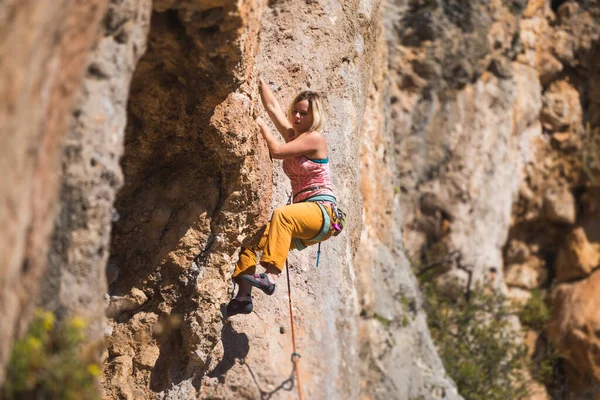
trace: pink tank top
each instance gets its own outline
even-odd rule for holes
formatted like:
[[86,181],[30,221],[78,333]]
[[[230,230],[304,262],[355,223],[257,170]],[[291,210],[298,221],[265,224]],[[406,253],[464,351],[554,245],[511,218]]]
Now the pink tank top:
[[298,203],[310,197],[317,195],[325,194],[333,196],[328,158],[324,159],[312,160],[303,155],[282,160],[284,173],[290,178],[293,194],[293,203]]

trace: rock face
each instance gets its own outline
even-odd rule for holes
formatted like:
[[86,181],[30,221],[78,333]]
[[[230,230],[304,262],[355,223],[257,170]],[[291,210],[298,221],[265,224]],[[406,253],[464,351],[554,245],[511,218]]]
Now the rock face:
[[568,235],[565,239],[563,246],[559,251],[556,262],[556,275],[555,279],[558,284],[572,280],[588,278],[591,272],[600,266],[600,217],[587,219],[582,226],[575,227]]
[[81,82],[89,49],[95,43],[98,26],[106,5],[105,0],[75,1],[71,0],[23,2],[10,0],[0,3],[0,96],[0,120],[2,124],[0,135],[0,175],[3,179],[0,194],[0,323],[3,328],[0,337],[0,384],[3,380],[4,369],[14,337],[22,334],[35,301],[40,279],[45,270],[47,249],[55,215],[60,173],[60,149],[73,99]]
[[91,325],[87,332],[90,343],[103,340],[105,321],[100,317],[104,312],[104,296],[106,292],[106,275],[104,269],[108,259],[111,224],[118,217],[113,208],[116,193],[123,183],[123,175],[119,163],[123,148],[124,131],[126,120],[126,107],[131,76],[138,59],[144,52],[151,8],[148,1],[122,1],[112,0],[103,18],[101,38],[87,61],[88,67],[70,119],[67,136],[64,142],[62,164],[63,172],[59,203],[60,210],[56,220],[49,254],[48,269],[39,299],[39,305],[54,311],[58,316],[76,315],[87,320]]
[[[158,3],[155,8],[146,56],[142,58],[133,79],[124,161],[126,184],[116,204],[121,219],[115,226],[110,263],[119,266],[119,277],[111,286],[110,310],[114,318],[106,356],[105,389],[108,397],[132,397],[160,392],[164,398],[190,398],[199,395],[215,398],[256,398],[263,391],[273,390],[288,376],[290,345],[284,289],[271,298],[256,295],[257,313],[222,324],[219,309],[229,300],[227,281],[231,273],[236,249],[264,224],[269,214],[271,170],[264,144],[259,141],[253,119],[260,107],[252,78],[260,73],[271,83],[283,105],[307,85],[326,94],[328,113],[333,117],[326,131],[329,140],[335,188],[350,216],[345,235],[325,244],[320,269],[312,272],[313,253],[291,254],[292,289],[305,395],[356,398],[361,391],[358,368],[359,322],[352,259],[360,238],[360,204],[357,186],[359,167],[359,138],[372,57],[378,30],[378,3],[344,4],[352,13],[324,14],[319,4],[293,3],[266,5],[250,3],[215,5],[207,9]],[[439,385],[429,391],[453,393],[451,383],[444,381],[442,368],[430,341],[422,345],[429,353],[421,364]],[[281,203],[289,186],[276,163],[274,205]],[[406,329],[403,335],[428,338],[422,313],[413,327]],[[297,7],[313,17],[301,22],[291,17]],[[263,28],[260,49],[253,44],[259,21]],[[415,383],[408,393],[427,393],[423,386]],[[144,346],[130,339],[138,334],[148,339]],[[361,392],[375,395],[375,389],[367,387]],[[306,49],[301,57],[294,51],[297,47]],[[133,291],[142,289],[145,296],[134,296]],[[209,36],[210,40],[197,35],[198,29]],[[318,36],[303,34],[308,28]],[[411,296],[417,296],[413,283]]]
[[[525,178],[514,206],[509,237],[505,251],[507,277],[520,266],[536,266],[534,271],[543,272],[537,280],[530,279],[529,289],[548,291],[553,313],[546,334],[565,359],[564,368],[568,389],[561,388],[562,392],[570,391],[573,398],[592,398],[598,391],[593,336],[587,332],[596,324],[594,313],[586,311],[587,304],[594,305],[594,270],[598,266],[597,231],[598,219],[597,215],[598,192],[595,178],[598,153],[597,141],[597,97],[587,88],[596,87],[598,79],[595,73],[587,73],[588,67],[597,61],[596,43],[600,37],[598,5],[587,2],[566,1],[562,2],[542,2],[524,14],[521,28],[524,50],[516,59],[538,70],[543,87],[542,106],[539,118],[542,125],[542,140],[538,141],[536,157],[525,167]],[[506,281],[511,288],[519,288],[519,280]]]
[[[391,86],[391,124],[394,129],[405,244],[411,260],[422,265],[439,264],[439,274],[461,278],[490,279],[520,302],[526,301],[532,289],[545,291],[551,284],[586,278],[597,265],[594,234],[597,209],[598,148],[597,115],[597,74],[589,66],[598,61],[599,11],[595,3],[570,1],[488,2],[470,2],[469,7],[459,8],[445,2],[395,2],[387,16],[390,34]],[[575,368],[566,367],[573,391],[578,393],[577,382],[594,382],[594,370],[584,363]],[[566,329],[560,334],[577,335],[575,324],[554,322]],[[584,342],[569,341],[581,355],[590,353]],[[566,348],[559,340],[557,347]]]
[[540,119],[545,130],[559,132],[569,129],[577,129],[577,124],[581,124],[582,114],[579,92],[571,85],[566,81],[561,80],[552,82],[545,92],[543,98],[543,106]]
[[360,244],[354,262],[361,318],[360,327],[360,367],[360,399],[389,399],[437,398],[456,399],[460,398],[453,383],[444,374],[444,369],[427,331],[426,316],[423,311],[421,294],[402,245],[401,197],[397,187],[397,174],[393,163],[394,135],[388,122],[390,109],[387,94],[390,83],[386,78],[387,46],[382,28],[369,88],[367,105],[363,119],[361,141],[361,164],[360,189],[363,199],[363,227]]
[[[254,79],[260,73],[285,106],[300,89],[312,88],[326,94],[328,115],[332,116],[325,133],[329,142],[335,190],[350,218],[344,235],[325,243],[319,269],[313,270],[314,253],[309,250],[289,255],[296,332],[301,360],[301,373],[305,397],[388,398],[390,394],[460,399],[444,372],[428,335],[416,284],[406,260],[390,265],[390,256],[400,254],[397,196],[393,220],[378,216],[392,236],[375,245],[376,251],[365,245],[357,261],[352,260],[361,240],[361,205],[359,189],[360,140],[368,92],[373,96],[369,115],[383,112],[385,96],[374,91],[375,85],[385,85],[383,70],[371,73],[374,57],[385,66],[385,45],[379,23],[379,3],[342,2],[326,13],[320,3],[291,2],[269,4],[251,2],[203,4],[155,2],[147,50],[132,79],[123,163],[125,185],[115,204],[120,220],[115,222],[109,263],[119,276],[109,287],[110,335],[106,341],[104,389],[106,397],[212,398],[255,398],[269,392],[281,399],[278,386],[289,377],[291,344],[284,282],[272,298],[255,294],[255,313],[223,323],[220,312],[230,297],[228,282],[240,244],[249,243],[267,220],[271,209],[285,201],[289,185],[277,162],[272,171],[264,143],[259,140],[253,118],[261,112]],[[384,334],[403,344],[381,359],[381,335],[373,312],[394,312],[400,324],[407,311],[400,306],[368,308],[371,318],[360,322],[356,280],[364,284],[363,296],[387,279],[391,296],[407,296],[416,305],[409,324],[396,333],[392,327]],[[354,266],[371,253],[373,274],[356,276]],[[397,370],[409,350],[414,357],[407,369]],[[377,373],[382,362],[393,373]],[[384,293],[376,302],[392,304]],[[376,219],[368,222],[368,231],[381,222]],[[300,20],[293,16],[299,10],[308,17]],[[361,380],[360,365],[365,365],[366,379]],[[259,48],[256,42],[258,27],[262,26]],[[385,158],[372,166],[384,169]],[[362,159],[378,156],[367,150]],[[271,181],[275,192],[271,201]]]
[[[204,375],[218,363],[214,353],[226,330],[221,323],[220,305],[228,300],[228,284],[234,252],[266,222],[270,196],[271,169],[266,148],[259,142],[252,116],[252,88],[247,84],[257,47],[258,18],[262,10],[259,4],[250,1],[245,3],[201,4],[178,5],[174,2],[154,2],[147,51],[138,64],[131,85],[123,162],[125,184],[116,201],[116,211],[121,218],[114,226],[109,264],[113,265],[120,273],[109,289],[112,333],[108,339],[105,360],[105,393],[108,398],[150,396],[157,392],[170,393],[190,388],[196,394]],[[148,339],[142,346],[134,339],[138,334]]]
[[[511,61],[519,50],[515,38],[518,32],[518,19],[501,1],[471,2],[467,11],[455,6],[431,2],[433,10],[427,15],[423,9],[416,6],[403,10],[398,3],[398,16],[387,16],[399,34],[390,36],[391,65],[402,66],[392,72],[391,107],[391,122],[396,140],[395,148],[400,188],[406,205],[403,209],[404,233],[407,249],[412,259],[427,264],[442,261],[442,269],[458,275],[464,269],[479,279],[495,274],[502,283],[503,258],[501,249],[506,240],[511,214],[511,208],[522,180],[524,165],[535,155],[534,141],[541,136],[541,127],[537,117],[542,106],[540,84],[535,69]],[[415,27],[402,22],[424,17],[428,23]]]
[[324,243],[319,269],[314,269],[314,249],[289,254],[297,342],[302,356],[300,369],[305,398],[414,398],[460,399],[431,343],[412,266],[440,262],[440,275],[490,280],[524,302],[532,289],[549,289],[556,311],[545,333],[561,353],[574,396],[596,395],[598,383],[596,292],[600,259],[598,234],[600,141],[597,129],[600,100],[599,6],[589,1],[411,1],[343,0],[339,1],[123,0],[9,2],[0,6],[0,63],[3,133],[0,137],[0,171],[6,183],[0,193],[0,255],[0,307],[3,330],[0,365],[5,364],[12,339],[23,332],[45,265],[49,266],[38,302],[62,315],[79,314],[90,320],[90,342],[106,337],[103,383],[105,399],[286,398],[292,348],[284,277],[272,298],[255,293],[255,313],[223,321],[221,311],[231,295],[230,280],[239,247],[253,243],[275,207],[284,204],[290,188],[278,162],[272,163],[253,120],[262,113],[255,80],[262,75],[285,106],[300,89],[323,92],[330,121],[326,129],[335,191],[350,219],[343,235]]
[[[360,138],[378,134],[370,123],[362,134],[368,92],[371,96],[368,116],[385,111],[388,98],[376,88],[385,84],[385,49],[378,2],[345,2],[323,5],[318,3],[210,2],[112,0],[107,4],[62,4],[81,42],[59,41],[41,52],[31,49],[39,59],[28,77],[41,80],[44,96],[31,117],[22,106],[32,99],[8,100],[6,111],[16,133],[26,132],[23,150],[41,135],[44,144],[31,160],[16,152],[15,163],[28,167],[29,178],[9,175],[8,162],[2,164],[17,192],[4,194],[7,204],[17,204],[14,196],[31,196],[38,208],[21,207],[4,243],[14,248],[2,274],[6,326],[25,326],[27,319],[16,315],[34,303],[13,304],[16,298],[8,287],[35,289],[47,260],[49,266],[38,303],[60,314],[84,316],[90,323],[90,343],[106,335],[103,385],[105,398],[254,398],[268,391],[277,396],[279,382],[288,377],[291,346],[285,293],[281,288],[273,298],[257,298],[257,313],[224,323],[220,313],[230,294],[228,283],[238,247],[251,242],[290,188],[277,162],[273,170],[265,144],[258,137],[254,119],[261,111],[254,78],[262,73],[284,105],[301,89],[314,88],[326,95],[327,113],[333,116],[327,128],[336,191],[350,217],[345,234],[325,245],[319,271],[310,270],[315,255],[309,252],[290,255],[296,326],[302,358],[302,376],[306,396],[388,398],[390,393],[460,399],[444,372],[428,335],[416,285],[407,262],[388,263],[390,256],[400,254],[398,216],[398,198],[393,199],[395,218],[388,220],[382,214],[367,221],[368,230],[383,222],[392,236],[377,243],[373,252],[365,243],[360,256],[382,257],[383,268],[361,278],[361,298],[387,278],[393,295],[410,297],[416,308],[399,334],[388,328],[385,335],[408,345],[394,348],[390,356],[381,357],[380,331],[373,313],[392,311],[394,318],[408,315],[408,310],[392,305],[383,293],[377,296],[377,307],[359,306],[354,259],[362,236],[361,195],[358,185],[361,158],[370,158],[370,147],[360,156]],[[39,7],[19,7],[11,2],[1,14],[40,18],[48,5],[40,1]],[[405,360],[407,349],[415,357],[410,368],[381,375],[381,362],[391,368]],[[45,15],[36,36],[50,32],[48,26],[56,26],[57,13]],[[39,195],[40,171],[52,175]],[[14,44],[13,37],[2,34],[3,52]],[[8,95],[28,92],[18,85],[4,88]],[[22,59],[2,72],[5,76],[28,62]],[[15,285],[14,272],[24,262],[20,278],[24,286]],[[375,156],[374,168],[385,168],[386,159]],[[55,85],[63,90],[50,111],[48,101],[55,100]],[[62,181],[58,197],[57,187],[62,149]],[[10,340],[4,342],[2,363],[8,354]],[[362,308],[371,314],[363,321],[358,317]],[[61,57],[77,51],[67,64]],[[312,17],[298,20],[296,10]],[[361,364],[365,366],[365,380],[360,380]],[[372,72],[374,57],[382,64]],[[46,211],[58,204],[58,215]],[[416,378],[406,387],[409,373]],[[38,224],[34,233],[28,221]],[[105,328],[103,312],[110,318]],[[391,275],[397,264],[401,273]],[[75,106],[68,101],[77,94]],[[19,253],[26,243],[28,253]]]
[[565,283],[557,286],[552,292],[553,316],[548,326],[548,334],[560,353],[568,362],[567,374],[571,384],[579,389],[581,398],[587,398],[597,392],[600,379],[600,358],[598,350],[600,346],[600,338],[598,334],[600,326],[600,320],[598,312],[599,302],[598,290],[600,290],[600,271],[595,271],[585,279],[570,283]]

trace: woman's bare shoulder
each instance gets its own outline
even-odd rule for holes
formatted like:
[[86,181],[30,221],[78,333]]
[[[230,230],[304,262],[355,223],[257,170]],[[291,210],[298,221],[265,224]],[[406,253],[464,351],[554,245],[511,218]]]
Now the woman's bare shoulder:
[[313,140],[315,140],[326,141],[325,134],[324,136],[323,132],[315,130],[316,131],[311,131],[307,133],[307,136],[309,136],[313,138]]
[[310,131],[307,135],[310,139],[313,145],[316,152],[312,154],[312,158],[327,158],[327,148],[328,146],[327,141],[324,135],[321,131]]

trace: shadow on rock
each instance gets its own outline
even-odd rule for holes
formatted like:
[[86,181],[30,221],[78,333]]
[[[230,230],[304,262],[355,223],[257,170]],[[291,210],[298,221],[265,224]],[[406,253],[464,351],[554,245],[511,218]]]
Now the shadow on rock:
[[239,333],[235,331],[231,323],[226,322],[221,334],[221,338],[224,350],[224,354],[222,359],[208,375],[209,377],[218,378],[219,382],[223,382],[225,373],[231,369],[235,364],[235,359],[244,360],[249,351],[249,341],[247,335],[244,333]]
[[[235,364],[236,359],[246,366],[259,392],[262,400],[266,400],[271,399],[273,395],[281,390],[290,391],[294,388],[295,384],[294,379],[295,370],[293,366],[289,377],[283,381],[272,391],[266,391],[262,389],[255,374],[249,364],[247,364],[245,358],[249,351],[249,341],[246,334],[236,332],[230,322],[226,321],[222,332],[222,341],[224,349],[224,354],[222,359],[207,376],[218,379],[220,383],[224,383],[224,374],[232,368]],[[222,312],[224,312],[225,305],[221,306]]]
[[150,389],[155,392],[162,392],[190,377],[186,369],[189,360],[183,347],[183,338],[180,323],[171,323],[172,318],[167,317],[165,332],[157,338],[160,345],[160,354],[152,370],[150,378]]

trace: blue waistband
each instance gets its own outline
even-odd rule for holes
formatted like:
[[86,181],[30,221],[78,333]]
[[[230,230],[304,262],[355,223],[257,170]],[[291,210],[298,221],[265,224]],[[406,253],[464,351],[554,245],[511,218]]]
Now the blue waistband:
[[337,204],[337,200],[335,196],[331,195],[324,194],[320,194],[318,195],[312,196],[308,198],[301,201],[302,202],[314,202],[325,201],[330,202],[334,204]]
[[309,161],[317,163],[324,164],[328,163],[328,157],[327,157],[324,159],[312,159],[305,156]]

